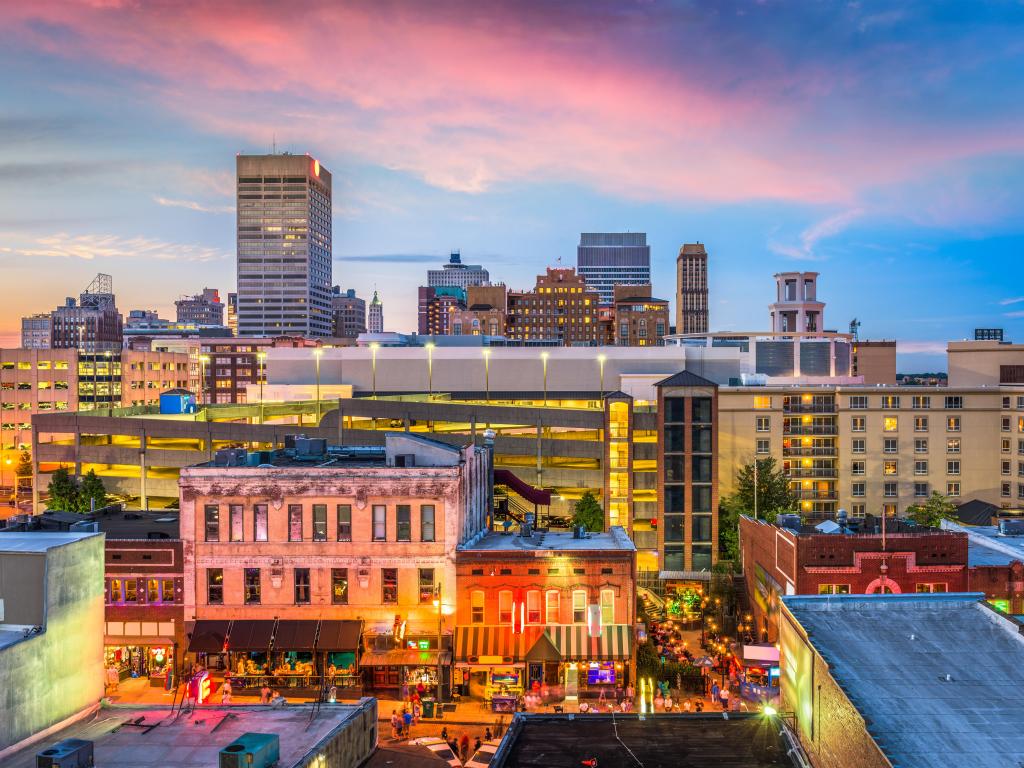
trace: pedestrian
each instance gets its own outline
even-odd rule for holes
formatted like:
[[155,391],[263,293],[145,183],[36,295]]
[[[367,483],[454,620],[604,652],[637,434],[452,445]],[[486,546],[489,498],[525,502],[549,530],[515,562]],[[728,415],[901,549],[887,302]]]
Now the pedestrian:
[[418,725],[421,717],[421,706],[419,700],[417,700],[413,703],[412,714],[412,721],[414,725]]
[[458,756],[459,754],[459,745],[457,740],[453,737],[449,742],[448,740],[448,745],[451,750],[453,755]]
[[231,698],[232,690],[230,677],[226,676],[221,690],[222,698],[222,704],[227,705],[231,704]]
[[485,741],[491,741],[493,737],[492,732],[489,726],[485,728],[485,733],[484,737]]
[[459,743],[459,751],[462,761],[465,763],[468,759],[469,746],[470,744],[468,735],[464,733]]
[[420,700],[422,700],[426,693],[426,688],[422,680],[416,685],[416,692]]
[[720,697],[722,709],[724,711],[728,711],[729,705],[729,701],[730,693],[728,687],[723,687],[720,692]]
[[474,754],[480,750],[481,746],[481,740],[479,736],[477,736],[475,740],[474,747],[473,746],[474,752]]
[[260,690],[260,704],[269,704],[271,697],[272,692],[269,686],[264,682]]
[[714,681],[711,686],[711,699],[717,702],[720,697],[720,689],[717,681]]
[[413,719],[412,714],[408,710],[403,708],[403,713],[402,717],[404,729],[404,737],[408,738],[410,734],[410,727],[412,723]]
[[443,726],[440,737],[445,743],[449,742],[449,737],[446,726]]
[[667,694],[664,700],[664,706],[666,712],[671,712],[673,708],[673,701],[670,694]]
[[398,740],[399,736],[400,736],[401,722],[396,710],[393,709],[390,722],[391,722],[392,734],[392,740]]
[[692,706],[690,699],[686,699],[683,706],[684,711],[688,713],[691,712]]
[[626,696],[631,700],[635,698],[635,689],[631,683],[626,690]]
[[697,699],[695,703],[695,712],[699,713],[703,712],[704,704],[703,699]]

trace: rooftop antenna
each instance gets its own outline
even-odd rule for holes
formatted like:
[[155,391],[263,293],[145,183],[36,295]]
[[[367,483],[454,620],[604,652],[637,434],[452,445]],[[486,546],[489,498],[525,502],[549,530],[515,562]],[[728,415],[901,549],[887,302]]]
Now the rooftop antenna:
[[276,154],[276,132],[272,132],[272,154]]
[[858,333],[861,322],[855,317],[849,324],[850,333],[853,337],[854,341],[858,341],[859,339]]

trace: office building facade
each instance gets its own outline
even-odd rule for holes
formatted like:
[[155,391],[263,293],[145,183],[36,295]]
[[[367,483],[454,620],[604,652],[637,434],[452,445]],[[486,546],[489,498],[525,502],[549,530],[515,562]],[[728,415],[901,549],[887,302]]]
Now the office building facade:
[[534,290],[526,292],[509,292],[507,296],[507,336],[512,339],[528,341],[554,341],[566,346],[597,346],[603,338],[598,319],[600,296],[573,268],[549,268],[544,275],[539,275]]
[[470,286],[486,285],[489,281],[489,272],[480,265],[471,265],[462,263],[460,251],[455,251],[450,254],[450,260],[440,269],[434,269],[428,270],[427,287],[435,288],[446,287],[456,287],[464,290]]
[[219,291],[212,288],[204,288],[201,293],[191,296],[183,297],[175,302],[177,322],[193,324],[199,326],[224,326],[224,305],[221,301]]
[[383,305],[376,290],[375,290],[368,308],[367,317],[367,331],[370,333],[384,333],[384,322]]
[[271,336],[294,334],[310,337],[327,337],[334,331],[331,299],[332,271],[332,176],[318,161],[306,155],[238,155],[237,160],[237,248],[238,334],[244,336]]
[[699,334],[708,332],[709,324],[708,256],[704,245],[700,243],[682,245],[677,257],[676,334]]
[[49,349],[51,342],[51,317],[48,313],[23,317],[21,323],[21,349]]
[[577,253],[577,274],[584,279],[589,287],[598,292],[600,304],[608,306],[614,302],[614,285],[650,285],[650,247],[646,241],[646,233],[581,233]]
[[366,301],[356,295],[356,291],[352,288],[342,292],[339,286],[334,286],[332,298],[332,307],[334,315],[334,328],[333,335],[338,338],[355,338],[367,331],[367,316]]
[[89,353],[117,352],[121,349],[123,342],[123,319],[116,307],[115,297],[112,290],[112,279],[110,275],[99,274],[80,295],[78,300],[68,297],[64,305],[55,309],[50,316],[51,335],[49,347],[56,349],[76,349]]

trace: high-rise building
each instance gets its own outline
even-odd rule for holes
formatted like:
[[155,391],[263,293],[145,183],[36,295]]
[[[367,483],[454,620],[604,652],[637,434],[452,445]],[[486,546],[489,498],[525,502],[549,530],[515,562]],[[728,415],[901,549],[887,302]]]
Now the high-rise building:
[[383,306],[377,291],[375,290],[368,309],[367,320],[367,331],[370,333],[383,333],[384,329],[383,310]]
[[614,300],[613,286],[618,285],[646,285],[651,283],[650,260],[650,247],[646,242],[646,233],[581,233],[577,253],[577,272],[586,282],[590,289],[599,292],[601,305],[611,305]]
[[175,302],[177,323],[191,323],[196,325],[219,326],[224,325],[224,307],[217,289],[204,288],[202,292],[193,296],[183,297]]
[[367,313],[365,300],[357,296],[354,289],[348,289],[343,293],[338,285],[333,288],[332,305],[334,316],[334,336],[340,338],[355,338],[367,331]]
[[231,331],[233,335],[237,335],[238,329],[238,293],[229,293],[227,297],[226,316],[227,314],[227,326]]
[[115,297],[112,291],[112,279],[110,275],[99,274],[80,296],[78,302],[73,298],[67,298],[65,303],[50,314],[51,336],[50,347],[56,349],[76,349],[89,353],[121,351],[123,343],[123,319],[116,307]]
[[489,272],[480,265],[470,265],[461,263],[461,255],[459,251],[453,251],[450,255],[450,261],[440,269],[434,269],[428,270],[427,287],[456,287],[464,289],[470,286],[483,285],[489,283]]
[[611,319],[613,326],[612,341],[617,346],[661,346],[668,331],[669,301],[652,297],[650,285],[643,286],[617,285],[614,289],[614,304],[612,308]]
[[816,291],[817,272],[786,272],[774,274],[777,291],[776,301],[769,306],[773,333],[818,333],[824,329],[823,313],[825,304],[817,300]]
[[507,296],[507,336],[514,340],[555,342],[567,346],[598,346],[604,338],[598,320],[599,294],[580,277],[573,268],[549,268],[544,275],[538,275],[535,289],[527,292],[509,292]]
[[418,291],[418,333],[426,335],[448,335],[452,333],[452,320],[455,313],[466,308],[466,289],[454,286],[441,286],[436,288],[430,287],[420,287]]
[[51,337],[51,317],[49,313],[27,316],[22,318],[22,325],[21,348],[26,349],[46,349],[50,347]]
[[709,325],[708,300],[708,258],[704,245],[700,243],[682,245],[677,258],[676,334],[688,334],[707,333]]
[[318,161],[306,155],[275,154],[271,155],[238,155],[237,160],[237,240],[238,334],[244,336],[268,336],[295,334],[311,337],[331,336],[333,329],[331,297],[332,272],[332,176]]

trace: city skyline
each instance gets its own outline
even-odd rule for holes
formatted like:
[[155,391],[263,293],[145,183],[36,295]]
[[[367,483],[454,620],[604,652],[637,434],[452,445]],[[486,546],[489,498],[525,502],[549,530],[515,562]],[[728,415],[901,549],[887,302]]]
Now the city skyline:
[[[115,275],[121,312],[144,307],[172,317],[174,299],[209,284],[225,294],[235,289],[233,154],[276,149],[315,155],[335,174],[334,283],[365,296],[381,290],[389,329],[410,330],[416,325],[416,286],[455,249],[513,288],[527,288],[546,266],[571,265],[581,231],[647,231],[655,296],[674,299],[675,255],[685,241],[708,245],[712,330],[767,330],[772,272],[815,269],[836,330],[857,316],[863,338],[899,338],[902,371],[938,366],[946,340],[970,337],[974,327],[1005,327],[1007,339],[1019,340],[1024,330],[1024,287],[1013,280],[1024,234],[1013,216],[1022,189],[1020,83],[1007,75],[1022,63],[1017,38],[1024,10],[999,6],[945,7],[909,3],[875,14],[852,3],[789,11],[758,2],[705,9],[613,4],[473,8],[452,2],[424,11],[400,3],[387,8],[308,6],[299,24],[278,28],[272,5],[163,8],[41,2],[26,8],[4,3],[2,99],[11,107],[0,124],[0,254],[3,346],[17,346],[20,316],[51,309],[101,271]],[[170,12],[187,35],[163,35]],[[348,45],[323,47],[316,39],[344,39]]]

